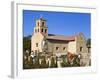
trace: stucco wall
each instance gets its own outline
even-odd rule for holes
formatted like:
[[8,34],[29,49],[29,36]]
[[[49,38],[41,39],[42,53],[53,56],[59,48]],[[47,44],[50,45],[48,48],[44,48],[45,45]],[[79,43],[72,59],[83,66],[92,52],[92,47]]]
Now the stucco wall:
[[68,52],[75,53],[76,53],[76,41],[72,41],[68,43]]
[[[31,49],[32,51],[39,50],[39,52],[42,52],[42,44],[43,38],[44,38],[42,34],[38,33],[39,34],[34,34],[34,36],[32,36],[31,41]],[[36,43],[38,43],[38,47],[36,47]]]
[[[65,43],[62,42],[58,43],[57,42],[53,43],[48,41],[48,52],[53,52],[53,54],[60,53],[66,53],[67,55],[68,47],[68,43],[67,42]],[[56,50],[56,47],[58,47],[58,50]],[[65,49],[62,48],[66,47],[65,48]]]

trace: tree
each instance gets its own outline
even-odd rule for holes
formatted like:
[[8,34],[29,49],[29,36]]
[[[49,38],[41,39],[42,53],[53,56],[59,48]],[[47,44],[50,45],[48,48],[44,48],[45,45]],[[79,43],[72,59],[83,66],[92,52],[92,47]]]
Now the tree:
[[35,60],[33,66],[33,68],[40,68],[39,59],[39,57],[37,56],[33,59]]
[[43,68],[48,68],[48,64],[46,64],[46,60],[45,57],[43,57],[41,63],[40,67]]
[[81,66],[80,65],[79,61],[80,63],[80,61],[78,57],[76,56],[75,55],[73,62],[74,63],[70,66],[75,67]]
[[51,63],[50,68],[54,68],[57,67],[57,63],[56,63],[54,58],[52,56],[51,61]]
[[33,60],[31,56],[27,56],[31,59],[30,60],[26,59],[23,60],[23,68],[26,69],[32,69],[33,67]]
[[64,56],[60,56],[62,57],[62,61],[61,65],[62,67],[66,67],[66,56],[62,55]]
[[30,53],[31,51],[31,35],[30,35],[26,37],[23,37],[23,51],[29,50]]

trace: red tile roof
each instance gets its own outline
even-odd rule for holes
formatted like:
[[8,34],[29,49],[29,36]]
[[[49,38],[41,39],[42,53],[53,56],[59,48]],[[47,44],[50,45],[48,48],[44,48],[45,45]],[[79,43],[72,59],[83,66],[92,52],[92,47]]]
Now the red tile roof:
[[68,41],[74,41],[76,36],[70,36],[58,35],[52,35],[54,34],[51,35],[50,33],[50,37],[48,34],[47,39],[54,40]]

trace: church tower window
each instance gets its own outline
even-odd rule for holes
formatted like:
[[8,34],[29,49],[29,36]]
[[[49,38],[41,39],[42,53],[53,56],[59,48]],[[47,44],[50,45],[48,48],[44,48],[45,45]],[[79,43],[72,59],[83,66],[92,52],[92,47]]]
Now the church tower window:
[[39,27],[39,23],[38,21],[38,25]]
[[39,28],[38,31],[39,33]]
[[37,29],[35,29],[35,33],[37,33]]
[[45,33],[47,33],[47,29],[45,29]]
[[42,22],[42,26],[44,26],[44,22]]
[[43,29],[41,29],[41,32],[43,32]]

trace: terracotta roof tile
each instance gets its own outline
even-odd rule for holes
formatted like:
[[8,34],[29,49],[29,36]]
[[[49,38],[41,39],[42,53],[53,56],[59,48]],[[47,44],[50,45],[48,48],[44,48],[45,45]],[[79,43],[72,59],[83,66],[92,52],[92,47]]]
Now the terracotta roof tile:
[[68,36],[60,35],[56,35],[50,34],[50,37],[48,34],[47,39],[53,40],[57,40],[68,41],[74,41],[76,36]]

